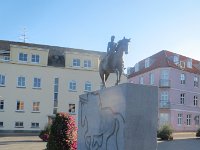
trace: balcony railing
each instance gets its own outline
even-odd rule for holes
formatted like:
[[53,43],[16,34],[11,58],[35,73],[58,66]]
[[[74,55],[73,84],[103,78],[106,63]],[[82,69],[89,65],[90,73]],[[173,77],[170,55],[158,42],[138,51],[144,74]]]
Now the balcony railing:
[[170,108],[170,102],[160,102],[160,108]]
[[159,87],[162,88],[170,88],[171,81],[166,79],[160,79],[159,83]]

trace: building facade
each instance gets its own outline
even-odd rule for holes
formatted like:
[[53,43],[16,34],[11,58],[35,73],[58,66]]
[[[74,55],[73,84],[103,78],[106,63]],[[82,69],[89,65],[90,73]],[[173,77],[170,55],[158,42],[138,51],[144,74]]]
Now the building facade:
[[158,53],[143,60],[137,63],[133,68],[129,68],[129,76],[128,82],[139,84],[142,84],[158,86],[159,92],[159,100],[158,104],[159,108],[159,126],[162,126],[164,124],[170,124],[175,131],[196,131],[200,126],[200,91],[199,81],[200,77],[200,61],[195,60],[178,54],[173,53],[169,51],[163,50]]
[[[0,132],[37,132],[43,129],[50,119],[53,116],[58,112],[67,112],[72,115],[74,115],[77,121],[79,95],[88,92],[101,89],[101,80],[99,76],[98,67],[100,60],[105,54],[104,52],[93,51],[61,47],[44,45],[25,43],[6,41],[1,40],[0,43]],[[111,74],[108,81],[108,86],[114,85],[116,79],[115,74]],[[122,80],[126,81],[125,76]]]

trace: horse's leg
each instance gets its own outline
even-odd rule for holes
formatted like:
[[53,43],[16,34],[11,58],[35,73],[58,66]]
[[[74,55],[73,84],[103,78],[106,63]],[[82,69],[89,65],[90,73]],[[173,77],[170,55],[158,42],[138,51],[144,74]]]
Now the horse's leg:
[[105,86],[105,75],[104,77],[105,74],[101,72],[100,75],[102,82],[104,88]]
[[105,76],[105,82],[106,82],[109,76],[109,73],[106,73]]
[[118,69],[115,70],[117,78],[115,85],[118,85],[119,79],[118,81],[119,76],[119,72]]
[[119,78],[118,83],[120,83],[122,72],[122,68],[121,70],[120,68],[119,73],[118,80]]

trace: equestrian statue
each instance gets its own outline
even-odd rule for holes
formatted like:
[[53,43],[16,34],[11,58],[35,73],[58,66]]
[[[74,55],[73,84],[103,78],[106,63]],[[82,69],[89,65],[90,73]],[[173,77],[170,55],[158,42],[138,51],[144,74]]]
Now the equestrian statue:
[[114,42],[115,36],[111,36],[111,40],[112,41],[108,42],[107,50],[107,54],[101,61],[99,65],[99,72],[102,82],[104,89],[106,86],[106,82],[108,78],[110,73],[116,73],[117,77],[117,79],[115,85],[119,85],[118,84],[120,81],[121,75],[123,71],[124,67],[123,62],[123,52],[125,52],[125,54],[128,54],[128,44],[130,41],[130,39],[126,39],[125,37],[121,40],[117,41],[119,42],[117,43]]

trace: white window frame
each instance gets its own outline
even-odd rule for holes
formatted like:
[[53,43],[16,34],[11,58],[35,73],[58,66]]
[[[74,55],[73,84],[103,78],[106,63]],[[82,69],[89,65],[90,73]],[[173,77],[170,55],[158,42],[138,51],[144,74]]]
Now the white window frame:
[[15,128],[24,128],[24,125],[22,121],[16,121],[15,124]]
[[160,94],[160,99],[161,97],[160,101],[160,105],[164,106],[169,105],[169,92],[167,91],[162,91]]
[[135,68],[135,72],[138,72],[139,70],[139,63],[136,63],[134,67]]
[[22,88],[26,87],[26,80],[24,76],[21,76],[17,78],[17,87],[24,87]]
[[91,60],[84,60],[84,68],[91,68]]
[[[28,60],[28,54],[20,52],[19,55],[18,60],[21,62],[27,62]],[[20,55],[21,55],[21,56],[20,57]]]
[[73,67],[80,67],[80,59],[76,58],[74,58],[72,63],[73,65]]
[[10,56],[3,56],[4,63],[5,62],[11,61],[10,60]]
[[178,125],[181,126],[183,122],[183,114],[181,113],[179,114],[178,115]]
[[188,58],[187,63],[187,68],[192,68],[192,59],[190,58]]
[[92,89],[92,87],[91,82],[87,81],[86,83],[85,81],[85,86],[84,91],[90,92]]
[[150,85],[154,85],[154,74],[152,73],[149,74],[149,79]]
[[173,60],[174,64],[177,64],[175,65],[179,64],[179,55],[174,55]]
[[40,128],[40,126],[38,122],[31,122],[31,128]]
[[37,77],[33,78],[33,88],[40,89],[41,87],[41,78],[35,78]]
[[168,124],[169,122],[169,114],[167,113],[160,113],[160,118],[159,122],[160,126],[165,125],[163,124]]
[[5,86],[6,79],[5,75],[1,74],[0,75],[0,86]]
[[0,111],[4,111],[5,104],[4,100],[0,99]]
[[180,96],[180,104],[184,105],[185,103],[185,93],[181,93]]
[[198,87],[199,82],[199,78],[196,76],[194,78],[194,87]]
[[31,62],[34,63],[39,63],[40,61],[40,55],[38,54],[32,54],[31,58]]
[[76,107],[75,103],[70,103],[69,106],[69,111],[68,109],[69,114],[75,114],[76,112]]
[[148,68],[150,65],[150,58],[146,58],[148,59],[145,59],[145,68]]
[[71,80],[69,83],[69,90],[72,91],[76,91],[77,89],[77,84],[75,80]]
[[196,127],[197,126],[200,125],[200,116],[198,115],[199,116],[194,116],[196,117],[195,122]]
[[191,125],[191,121],[192,115],[191,114],[187,114],[187,116],[186,125],[189,126]]
[[180,78],[180,83],[183,84],[181,85],[186,84],[186,75],[183,73],[181,73]]
[[40,112],[40,102],[38,101],[34,101],[32,104],[32,112]]
[[139,78],[139,84],[144,84],[144,77],[142,76],[140,77]]
[[195,94],[194,99],[194,106],[198,106],[198,98]]
[[17,99],[16,106],[16,112],[24,112],[24,101],[18,100]]

